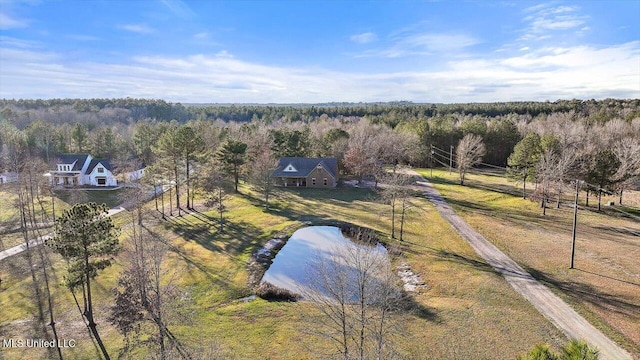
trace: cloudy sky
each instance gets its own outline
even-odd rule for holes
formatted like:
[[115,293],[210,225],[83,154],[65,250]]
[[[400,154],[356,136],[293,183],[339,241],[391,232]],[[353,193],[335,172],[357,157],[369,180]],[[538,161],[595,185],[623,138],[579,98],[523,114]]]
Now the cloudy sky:
[[185,103],[281,103],[347,101],[477,102],[607,98],[640,98],[640,1],[561,1],[543,2],[517,1],[276,1],[86,0],[64,1],[30,0],[0,0],[0,98],[67,98],[119,97],[156,98]]

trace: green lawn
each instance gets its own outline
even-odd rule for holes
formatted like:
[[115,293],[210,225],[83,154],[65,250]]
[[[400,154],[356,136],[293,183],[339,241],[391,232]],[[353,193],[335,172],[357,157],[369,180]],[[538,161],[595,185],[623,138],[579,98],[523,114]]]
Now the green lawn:
[[[500,176],[471,174],[465,182],[465,187],[458,185],[457,174],[450,174],[446,171],[434,170],[432,182],[452,206],[468,223],[562,297],[591,322],[639,357],[640,350],[640,263],[637,258],[640,253],[640,227],[637,220],[625,216],[615,208],[628,212],[629,208],[616,208],[603,207],[603,212],[597,212],[597,200],[591,199],[589,208],[581,207],[578,214],[575,269],[569,269],[570,262],[573,209],[565,205],[557,210],[555,202],[551,203],[544,217],[539,203],[522,199],[520,191],[515,184]],[[628,191],[626,204],[635,204],[636,193]],[[430,170],[419,170],[429,180]],[[580,193],[581,204],[584,204],[585,193]]]
[[[19,209],[17,203],[18,197],[12,190],[5,188],[0,188],[0,199],[2,199],[2,204],[0,204],[0,251],[20,244],[24,242],[24,238],[20,230],[20,222]],[[52,208],[52,201],[55,201],[55,211],[57,216],[61,215],[63,210],[68,208],[68,204],[62,200],[56,197],[52,199],[49,195],[41,198],[42,202],[42,208],[37,204],[35,210],[37,222],[41,228],[39,233],[44,234],[51,232],[52,228],[50,225]],[[43,212],[43,207],[45,216],[43,220]]]
[[[309,333],[317,313],[308,303],[282,303],[259,300],[248,302],[238,300],[249,294],[247,265],[250,255],[277,232],[291,233],[304,222],[323,223],[330,221],[345,221],[372,228],[386,234],[390,231],[388,206],[378,203],[373,192],[363,189],[289,189],[276,191],[270,212],[264,212],[259,196],[242,185],[242,195],[231,195],[227,203],[227,228],[224,234],[217,233],[217,212],[203,209],[199,213],[159,221],[153,202],[148,205],[147,226],[150,232],[167,240],[172,245],[165,264],[165,281],[177,285],[180,291],[177,315],[169,321],[169,328],[186,347],[194,348],[213,341],[227,353],[239,358],[265,358],[284,359],[321,358],[316,350],[328,348],[326,341]],[[548,342],[557,348],[567,340],[482,260],[453,231],[425,199],[417,197],[406,230],[406,241],[398,245],[403,251],[403,258],[428,284],[427,289],[414,296],[416,312],[395,315],[405,332],[396,341],[403,357],[409,359],[478,358],[497,359],[514,358],[539,342]],[[33,288],[24,255],[0,263],[0,275],[3,279],[0,295],[0,306],[3,310],[0,331],[8,337],[37,333],[37,322],[28,321],[39,313],[32,299]],[[59,331],[78,340],[78,347],[65,353],[68,359],[95,358],[95,351],[68,290],[57,285],[54,292]],[[105,320],[105,310],[113,301],[111,291],[124,259],[119,259],[117,264],[99,275],[95,289],[99,329],[111,353],[116,354],[123,346],[122,338]],[[43,351],[8,351],[3,354],[8,359],[47,358]],[[58,285],[62,279],[64,264],[56,255],[50,255]],[[139,349],[133,358],[145,358],[144,349]],[[116,220],[124,225],[126,214]]]
[[98,204],[104,203],[110,208],[121,205],[124,202],[122,198],[123,189],[117,189],[113,190],[109,189],[93,190],[81,190],[76,189],[72,190],[60,190],[56,191],[56,196],[68,204],[74,195],[74,192],[79,192],[83,195],[78,196],[86,202],[94,202]]

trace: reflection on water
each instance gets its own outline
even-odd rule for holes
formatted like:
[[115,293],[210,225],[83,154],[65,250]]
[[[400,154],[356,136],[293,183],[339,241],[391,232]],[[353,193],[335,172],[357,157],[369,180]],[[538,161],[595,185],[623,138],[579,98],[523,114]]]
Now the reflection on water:
[[[323,267],[339,271],[352,266],[345,261],[345,249],[352,249],[356,246],[363,248],[367,246],[354,244],[349,239],[344,237],[339,228],[330,226],[312,226],[297,230],[276,256],[272,264],[262,278],[262,282],[268,282],[278,287],[287,289],[298,294],[303,294],[310,291],[310,287],[317,289],[317,283],[314,287],[314,279],[317,275],[318,264],[322,264]],[[384,257],[387,265],[386,250],[381,244],[371,250]]]

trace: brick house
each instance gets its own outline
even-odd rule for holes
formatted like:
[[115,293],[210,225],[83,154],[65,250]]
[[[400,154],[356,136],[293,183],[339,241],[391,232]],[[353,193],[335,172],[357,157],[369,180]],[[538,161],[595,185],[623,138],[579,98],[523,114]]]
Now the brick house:
[[330,188],[336,187],[338,182],[338,164],[336,158],[314,158],[292,157],[284,157],[279,159],[278,166],[271,176],[275,181],[275,185],[286,187]]

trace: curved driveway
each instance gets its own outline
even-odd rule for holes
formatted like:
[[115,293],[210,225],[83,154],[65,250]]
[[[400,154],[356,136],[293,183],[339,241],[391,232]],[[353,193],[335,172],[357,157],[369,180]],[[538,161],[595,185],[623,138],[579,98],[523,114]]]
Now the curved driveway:
[[[0,251],[0,261],[4,259],[18,254],[30,248],[35,247],[40,245],[53,236],[51,232],[50,234],[44,235],[33,240],[29,241],[28,246],[24,243],[2,251]],[[108,217],[116,214],[125,210],[127,210],[123,207],[109,209],[109,210],[106,216]]]
[[[587,321],[560,298],[554,294],[545,286],[535,279],[514,261],[488,241],[464,221],[441,196],[437,190],[425,179],[421,178],[423,180],[417,182],[418,188],[423,191],[442,216],[471,246],[483,259],[505,278],[512,287],[527,300],[543,315],[570,338],[583,340],[600,351],[600,359],[632,359],[630,354]],[[414,175],[419,176],[417,173],[413,172]]]

